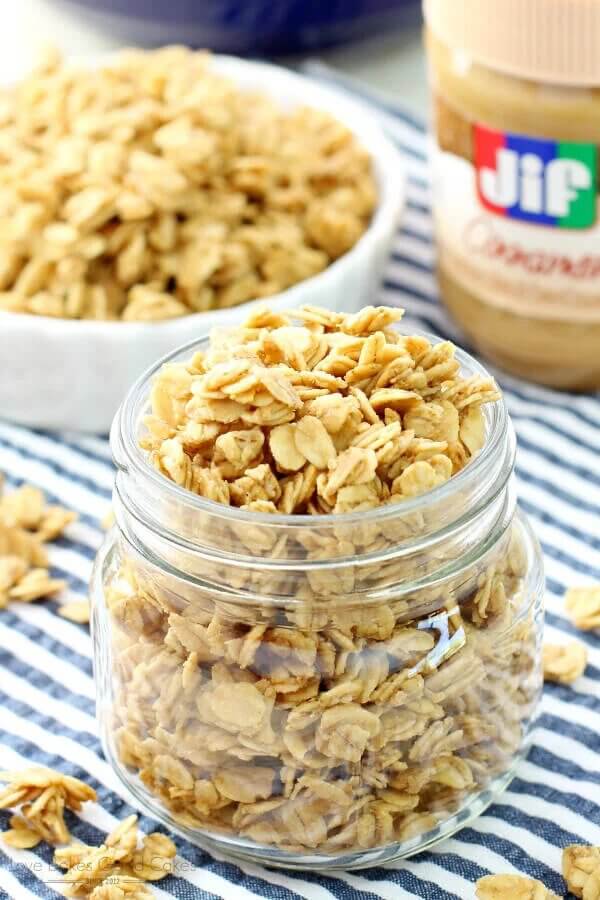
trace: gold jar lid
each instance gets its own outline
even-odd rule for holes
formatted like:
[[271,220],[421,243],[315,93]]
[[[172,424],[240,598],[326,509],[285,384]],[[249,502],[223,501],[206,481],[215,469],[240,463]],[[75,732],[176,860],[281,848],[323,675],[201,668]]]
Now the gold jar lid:
[[427,25],[437,37],[452,49],[464,52],[476,62],[515,76],[553,84],[580,86],[600,85],[600,0],[424,0],[424,14]]

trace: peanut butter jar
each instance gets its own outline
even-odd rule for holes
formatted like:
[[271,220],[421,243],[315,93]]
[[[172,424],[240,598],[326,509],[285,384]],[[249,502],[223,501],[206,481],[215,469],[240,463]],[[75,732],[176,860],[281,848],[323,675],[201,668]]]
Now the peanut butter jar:
[[434,110],[434,211],[438,250],[438,276],[442,300],[480,351],[512,373],[558,388],[577,390],[600,389],[600,231],[598,167],[600,136],[600,4],[597,0],[425,0],[426,36]]

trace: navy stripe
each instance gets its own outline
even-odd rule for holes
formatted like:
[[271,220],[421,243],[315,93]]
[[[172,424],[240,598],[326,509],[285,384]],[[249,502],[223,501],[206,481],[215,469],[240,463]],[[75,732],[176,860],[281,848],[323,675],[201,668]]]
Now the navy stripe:
[[[44,866],[42,859],[36,848],[30,852],[39,857],[42,877],[37,874],[25,865],[14,861],[7,856],[2,848],[2,843],[0,840],[0,867],[10,872],[17,881],[31,892],[47,900],[64,900],[64,896],[44,881]],[[0,811],[0,824],[3,830],[8,828],[9,812]],[[6,893],[0,888],[0,898],[7,898],[7,900],[15,900]],[[47,871],[45,877],[49,877]],[[39,847],[44,846],[40,843]]]
[[[431,276],[431,267],[420,260],[410,258],[403,253],[394,250],[391,254],[391,259],[396,262],[409,266],[421,272]],[[386,279],[383,284],[391,288],[392,284],[392,279]]]
[[517,386],[513,378],[505,374],[508,384],[507,389],[522,399],[550,406],[554,406],[580,420],[595,429],[600,428],[600,416],[596,419],[578,402],[579,396],[566,393],[560,394],[549,388],[540,385],[521,383]]
[[[535,741],[536,737],[535,729],[539,727],[568,738],[582,744],[589,750],[600,755],[600,735],[590,728],[575,722],[556,712],[545,712],[540,713],[534,724],[533,737],[535,746],[539,746]],[[594,709],[594,703],[597,708],[597,699],[594,694],[587,694],[583,692],[577,692],[581,699],[589,698],[589,708],[598,713],[598,708]],[[569,702],[573,702],[574,690],[568,690],[566,695],[557,698]],[[553,692],[545,687],[549,695]],[[582,701],[578,706],[586,706]],[[550,685],[551,689],[556,685]]]
[[600,825],[600,806],[589,799],[584,799],[580,795],[562,791],[540,782],[525,781],[517,776],[510,784],[510,791],[515,793],[533,796],[569,810],[576,814],[586,818],[590,821]]
[[397,239],[399,241],[404,233],[425,243],[429,247],[431,247],[431,229],[426,224],[421,228],[420,221],[411,221],[403,223],[402,228],[398,234]]
[[425,303],[436,305],[435,303],[429,295],[412,285],[400,284],[393,279],[385,278],[383,284],[384,288],[407,294]]
[[[538,415],[547,427],[552,427],[553,423],[550,419],[545,419],[541,418],[545,413],[549,416],[553,415],[554,411],[558,411],[562,414],[570,415],[573,419],[575,428],[583,424],[587,427],[600,432],[600,423],[587,422],[582,419],[574,409],[560,407],[546,398],[539,398],[536,400],[523,394],[512,386],[505,383],[506,374],[498,369],[496,377],[508,399],[514,397],[522,403],[528,404],[538,410]],[[579,432],[573,431],[573,443],[578,444]],[[535,421],[534,416],[527,416],[528,421]],[[592,444],[593,451],[598,452],[597,448]]]
[[563,456],[559,456],[544,447],[534,443],[531,440],[518,433],[518,444],[535,453],[551,464],[557,467],[558,471],[566,470],[580,478],[585,482],[590,482],[600,487],[600,474],[567,459]]
[[[462,830],[457,837],[460,841],[469,844],[474,847],[482,845],[502,856],[512,865],[524,874],[537,879],[541,881],[562,897],[564,890],[564,886],[561,878],[551,869],[540,861],[533,858],[520,846],[496,833],[491,835],[478,833],[476,825]],[[486,814],[496,818],[503,818],[496,814],[499,805],[494,805],[488,809]]]
[[584,726],[574,723],[555,713],[542,712],[535,724],[535,728],[539,727],[571,739],[585,747],[600,756],[600,736]]
[[[50,542],[52,547],[60,547],[77,553],[90,562],[94,562],[101,541],[97,541],[94,546],[77,541],[70,537],[68,538],[62,536]],[[98,529],[96,524],[96,531]]]
[[[410,892],[416,897],[420,897],[426,900],[435,897],[435,900],[462,900],[455,894],[447,891],[432,882],[419,878],[407,870],[400,871],[395,869],[383,870],[374,868],[365,870],[360,872],[360,877],[368,881],[379,881],[384,877]],[[359,897],[363,897],[362,891]],[[370,895],[365,893],[365,897]]]
[[[596,567],[583,562],[577,559],[570,554],[563,550],[546,541],[540,541],[544,553],[549,557],[564,565],[569,567],[582,574],[595,578],[600,577],[600,570]],[[529,506],[529,512],[532,517],[536,514],[531,506]],[[522,506],[524,501],[521,501]]]
[[84,695],[77,693],[41,670],[27,664],[11,654],[3,648],[0,652],[0,660],[3,666],[15,676],[20,678],[28,683],[33,687],[54,699],[69,705],[93,718],[95,717],[95,704],[94,700]]
[[596,667],[589,663],[586,668],[585,673],[586,678],[597,680],[600,680],[600,669]]
[[56,734],[73,741],[96,755],[100,761],[103,757],[99,737],[88,731],[81,731],[70,727],[49,714],[33,707],[24,701],[0,691],[0,700],[4,707],[20,718],[25,720],[52,734]]
[[581,843],[584,835],[564,829],[559,823],[544,817],[528,814],[519,809],[504,802],[494,804],[489,808],[488,814],[495,818],[500,819],[516,827],[520,827],[533,834],[537,835],[556,847],[560,849],[570,844]]
[[112,464],[112,456],[109,443],[109,435],[104,436],[100,434],[96,435],[88,434],[82,435],[74,434],[68,431],[65,436],[63,432],[59,437],[59,441],[64,436],[68,437],[70,435],[75,446],[84,448],[89,445],[91,449],[90,448],[89,452],[96,455],[100,461],[103,461],[108,464]]
[[422,177],[418,175],[413,171],[410,171],[407,176],[407,183],[409,191],[413,186],[414,187],[423,192],[431,192],[431,181],[426,177]]
[[[257,876],[245,872],[233,862],[216,860],[205,851],[185,841],[181,841],[179,849],[180,856],[199,868],[208,870],[232,883],[238,884],[255,894],[274,900],[292,900],[296,898],[302,900],[301,895],[296,892],[268,882]],[[182,895],[187,898],[195,898],[197,888],[187,885],[187,892]],[[311,880],[303,874],[303,880]],[[285,873],[289,876],[294,877],[293,873]],[[320,884],[322,879],[317,879]]]
[[564,595],[569,587],[562,582],[546,574],[546,585],[549,590],[553,593],[559,595]]
[[[55,432],[39,429],[33,429],[29,432],[26,428],[14,424],[0,418],[0,423],[19,435],[26,446],[31,440],[31,435],[38,437],[50,444],[58,450],[65,449],[76,455],[81,456],[83,460],[89,461],[96,465],[100,466],[109,474],[114,467],[110,456],[106,457],[97,452],[88,449],[81,445],[75,440],[69,440],[63,433],[59,435]],[[98,436],[98,440],[105,441],[108,448],[108,436]],[[15,436],[8,435],[5,440],[16,441]]]
[[[563,488],[546,479],[525,470],[521,465],[517,464],[515,470],[519,479],[532,484],[547,492],[575,508],[600,516],[600,506],[573,494],[567,491]],[[522,494],[519,498],[519,503],[522,504]]]
[[10,696],[0,689],[0,704],[20,718],[33,723],[52,734],[58,734],[73,741],[94,753],[99,759],[103,758],[101,745],[98,736],[89,732],[71,728],[53,716],[31,706],[21,699]]
[[71,663],[87,675],[92,677],[92,663],[89,658],[78,653],[76,649],[61,642],[44,631],[36,627],[31,623],[20,618],[7,609],[3,613],[1,621],[8,627],[15,629],[37,645],[42,647],[57,658]]
[[[598,567],[582,562],[569,553],[555,546],[547,541],[542,540],[540,543],[545,554],[549,557],[564,565],[569,567],[578,572],[596,579],[600,577],[600,570]],[[537,518],[538,514],[533,506],[522,503],[523,507],[532,518]]]
[[568,721],[554,714],[548,712],[544,712],[539,716],[538,725],[550,731],[554,731],[558,734],[568,737],[582,744],[596,753],[600,753],[600,734],[585,726]]
[[[592,649],[600,650],[600,634],[593,631],[582,631],[570,623],[568,619],[560,617],[551,611],[545,610],[545,616],[546,622],[579,641],[587,644]],[[554,594],[563,595],[566,590],[565,586],[546,576],[546,584],[549,590]]]
[[548,770],[577,782],[588,782],[591,784],[596,784],[600,786],[600,771],[590,770],[586,769],[574,761],[559,756],[548,749],[534,743],[528,755],[528,760],[534,763],[543,770]]
[[[111,459],[83,446],[79,443],[75,441],[66,439],[62,434],[60,438],[57,438],[56,433],[44,430],[34,430],[32,434],[37,434],[47,440],[59,447],[65,447],[77,454],[109,470],[113,470],[114,466]],[[108,447],[108,435],[98,435],[98,439],[105,441]]]
[[[474,859],[466,859],[455,853],[445,852],[446,853],[426,851],[415,858],[419,861],[429,862],[444,868],[454,874],[467,880],[474,881],[488,874],[488,870],[482,867]],[[461,830],[453,839],[460,841],[463,833]]]
[[[513,394],[523,402],[542,407],[550,413],[554,408],[565,414],[572,416],[577,423],[582,422],[595,430],[600,429],[600,419],[590,418],[587,412],[576,404],[581,395],[574,395],[567,392],[556,396],[550,388],[532,383],[516,382],[508,373],[504,373],[504,377],[507,382],[506,390]],[[570,397],[570,402],[564,399]]]
[[4,437],[0,437],[0,446],[13,451],[25,458],[39,463],[50,469],[57,475],[62,478],[67,479],[85,488],[89,491],[106,499],[110,499],[112,494],[111,490],[101,487],[95,481],[68,468],[55,461],[34,452],[29,448],[23,447],[9,440]]
[[[600,452],[600,444],[597,446],[583,439],[580,434],[567,431],[552,422],[535,415],[524,415],[511,410],[511,417],[513,420],[533,423],[543,429],[544,432],[557,435],[575,446],[591,453],[597,457]],[[511,390],[506,392],[510,402]]]
[[[562,531],[569,536],[595,550],[600,550],[600,540],[592,535],[558,519],[550,513],[540,508],[537,504],[521,498],[519,502],[520,506],[530,515],[535,516],[547,525]],[[574,507],[578,504],[573,503]]]
[[408,198],[406,202],[407,208],[411,209],[425,216],[430,216],[430,207],[424,203]]
[[396,241],[395,240],[396,245],[401,245],[404,236],[417,241],[431,247],[431,239],[430,235],[425,235],[423,232],[417,231],[405,224],[403,224],[398,234]]

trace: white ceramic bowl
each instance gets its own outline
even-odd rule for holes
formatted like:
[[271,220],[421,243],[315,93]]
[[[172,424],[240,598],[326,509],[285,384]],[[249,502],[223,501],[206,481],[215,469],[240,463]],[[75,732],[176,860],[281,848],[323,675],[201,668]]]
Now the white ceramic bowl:
[[[157,323],[102,322],[69,320],[0,312],[0,417],[32,427],[100,432],[108,431],[112,418],[131,382],[157,359],[175,348],[219,326],[241,322],[258,301],[252,301],[230,309],[205,312]],[[305,77],[276,66],[225,56],[214,56],[214,67],[245,89],[262,91],[287,108],[305,104],[330,112],[350,128],[372,157],[378,192],[378,204],[370,226],[354,247],[322,272],[265,301],[274,309],[294,308],[306,303],[352,311],[372,301],[404,204],[405,189],[402,158],[364,109],[340,94]],[[98,66],[103,59],[88,64]]]

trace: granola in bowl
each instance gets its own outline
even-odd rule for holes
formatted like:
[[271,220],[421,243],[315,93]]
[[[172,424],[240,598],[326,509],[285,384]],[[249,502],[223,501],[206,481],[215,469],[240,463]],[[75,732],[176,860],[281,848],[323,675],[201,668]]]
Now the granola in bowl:
[[515,512],[510,480],[514,447],[503,404],[493,379],[450,344],[398,331],[401,310],[368,307],[353,316],[306,306],[288,317],[262,309],[242,325],[182,352],[135,387],[114,424],[113,447],[118,469],[115,498],[116,526],[97,562],[93,591],[101,727],[109,760],[143,805],[189,838],[276,865],[360,866],[409,854],[458,828],[508,782],[527,741],[541,686],[541,575],[539,551],[523,518]]
[[369,155],[349,128],[324,111],[308,107],[285,108],[263,93],[248,90],[214,68],[209,53],[168,46],[159,50],[124,50],[98,69],[68,66],[54,53],[0,97],[0,208],[4,222],[0,234],[0,310],[61,318],[150,322],[231,306],[279,293],[320,272],[353,247],[367,228],[378,198]]

